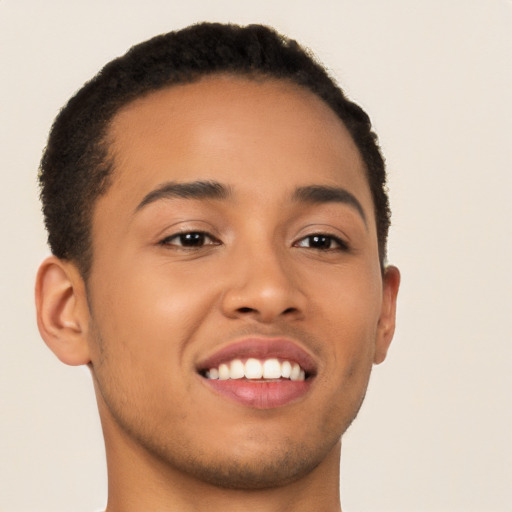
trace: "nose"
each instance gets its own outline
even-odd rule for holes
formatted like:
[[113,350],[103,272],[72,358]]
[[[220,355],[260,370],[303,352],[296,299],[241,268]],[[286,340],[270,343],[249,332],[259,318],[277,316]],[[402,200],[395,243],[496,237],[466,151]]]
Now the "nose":
[[305,312],[306,304],[306,296],[298,285],[300,281],[297,270],[286,255],[286,249],[280,252],[270,247],[263,251],[260,246],[257,250],[244,252],[234,256],[229,269],[228,283],[222,297],[222,310],[227,317],[253,319],[258,322],[268,324],[285,318],[294,320],[302,318]]

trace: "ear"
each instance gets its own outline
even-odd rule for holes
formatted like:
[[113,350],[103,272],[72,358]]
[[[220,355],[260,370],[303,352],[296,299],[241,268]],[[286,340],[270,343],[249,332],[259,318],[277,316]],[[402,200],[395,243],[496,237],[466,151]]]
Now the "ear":
[[397,267],[391,266],[387,266],[384,272],[383,279],[383,296],[381,313],[377,328],[377,335],[374,359],[374,364],[379,364],[384,361],[395,331],[396,309],[396,304],[400,281],[400,273]]
[[87,331],[89,323],[89,312],[83,279],[73,263],[52,256],[43,261],[37,273],[35,294],[37,314],[37,322],[40,334],[48,346],[61,361],[69,365],[82,365],[90,362],[89,352],[87,340]]

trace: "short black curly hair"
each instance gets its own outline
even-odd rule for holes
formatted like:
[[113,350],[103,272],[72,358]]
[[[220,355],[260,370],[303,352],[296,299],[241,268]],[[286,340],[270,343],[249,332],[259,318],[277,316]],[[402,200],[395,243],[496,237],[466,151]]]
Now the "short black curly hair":
[[233,24],[199,23],[180,30],[157,36],[132,48],[124,55],[110,62],[72,97],[54,121],[41,162],[39,177],[43,210],[50,249],[57,257],[75,262],[84,278],[88,276],[92,262],[91,225],[93,208],[98,197],[107,191],[113,166],[106,135],[113,117],[126,104],[148,93],[177,84],[191,83],[211,74],[222,73],[248,77],[278,79],[288,81],[308,89],[327,103],[347,127],[363,159],[374,204],[381,267],[384,268],[390,213],[384,161],[368,116],[360,107],[349,100],[321,64],[295,41],[279,34],[271,28],[260,25],[239,26]]

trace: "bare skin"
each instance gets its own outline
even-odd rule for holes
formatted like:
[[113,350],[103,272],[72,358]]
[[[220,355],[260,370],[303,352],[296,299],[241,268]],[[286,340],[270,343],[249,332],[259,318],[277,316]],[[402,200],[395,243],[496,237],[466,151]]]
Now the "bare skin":
[[[93,220],[93,267],[86,287],[74,264],[51,257],[42,264],[37,283],[38,324],[44,339],[61,360],[69,364],[88,364],[92,372],[105,439],[109,479],[108,512],[163,511],[340,511],[339,468],[341,437],[357,413],[364,398],[372,365],[384,361],[394,331],[399,272],[391,266],[381,273],[372,200],[361,157],[345,127],[325,104],[311,93],[284,82],[219,76],[153,93],[126,106],[112,121],[110,137],[115,164],[111,187],[95,206]],[[303,389],[290,398],[277,391],[276,400],[250,388],[257,406],[219,391],[206,376],[201,363],[249,339],[261,343],[292,344],[312,364]]]

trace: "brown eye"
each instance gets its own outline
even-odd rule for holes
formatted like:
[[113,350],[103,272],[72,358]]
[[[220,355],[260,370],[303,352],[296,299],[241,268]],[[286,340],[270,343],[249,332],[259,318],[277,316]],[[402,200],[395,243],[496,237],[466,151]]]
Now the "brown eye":
[[180,233],[164,238],[160,243],[161,245],[182,247],[185,248],[199,248],[212,245],[218,245],[219,241],[210,235],[204,232],[183,232],[185,233]]
[[348,248],[347,244],[338,238],[330,235],[322,234],[314,234],[303,238],[294,245],[297,247],[314,249],[322,251],[333,250],[347,250]]

